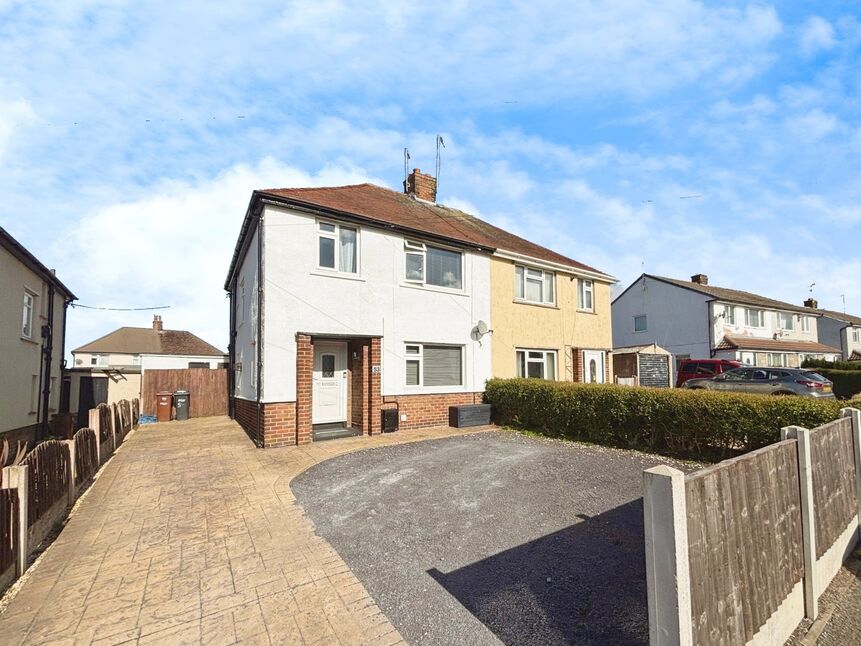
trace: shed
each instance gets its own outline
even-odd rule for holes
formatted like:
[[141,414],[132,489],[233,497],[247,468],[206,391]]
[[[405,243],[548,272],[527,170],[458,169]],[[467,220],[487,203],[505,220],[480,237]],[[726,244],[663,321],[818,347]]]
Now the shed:
[[612,352],[613,358],[614,380],[616,384],[668,388],[672,386],[673,378],[671,366],[672,356],[670,352],[655,344],[615,348]]

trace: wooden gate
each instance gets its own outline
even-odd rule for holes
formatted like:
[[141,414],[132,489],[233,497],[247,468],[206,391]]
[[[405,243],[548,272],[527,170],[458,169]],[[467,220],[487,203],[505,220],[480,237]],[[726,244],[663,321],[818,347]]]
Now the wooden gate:
[[156,415],[156,393],[162,391],[174,392],[178,390],[185,390],[189,392],[189,417],[223,416],[228,414],[228,369],[195,369],[178,369],[146,370],[143,375],[142,390],[142,415]]

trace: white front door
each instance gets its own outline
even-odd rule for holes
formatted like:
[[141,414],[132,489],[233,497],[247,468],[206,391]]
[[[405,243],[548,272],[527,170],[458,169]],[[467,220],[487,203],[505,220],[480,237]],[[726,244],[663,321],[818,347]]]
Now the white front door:
[[347,371],[346,366],[347,348],[345,343],[331,342],[316,342],[314,347],[313,383],[312,394],[312,424],[346,422],[346,403]]
[[605,370],[604,366],[605,356],[604,352],[600,351],[584,351],[584,381],[587,383],[605,383]]

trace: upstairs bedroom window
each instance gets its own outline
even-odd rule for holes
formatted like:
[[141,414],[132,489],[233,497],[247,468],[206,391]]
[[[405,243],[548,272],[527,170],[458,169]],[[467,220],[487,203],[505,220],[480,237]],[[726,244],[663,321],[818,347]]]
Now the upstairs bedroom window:
[[745,323],[747,327],[757,328],[761,328],[765,327],[764,316],[764,311],[759,309],[747,308],[745,310]]
[[592,280],[579,279],[578,309],[589,311],[594,311],[594,285]]
[[790,313],[778,312],[778,325],[779,329],[783,330],[790,331],[794,330],[794,315]]
[[31,339],[33,336],[33,327],[34,295],[29,292],[25,291],[23,295],[22,323],[21,334],[24,338]]
[[419,242],[405,239],[405,278],[406,282],[461,290],[463,286],[463,253],[429,245]]
[[555,301],[555,276],[553,272],[516,265],[515,270],[515,299],[529,302],[553,305]]
[[358,274],[358,232],[356,228],[328,222],[318,222],[318,268],[350,274]]

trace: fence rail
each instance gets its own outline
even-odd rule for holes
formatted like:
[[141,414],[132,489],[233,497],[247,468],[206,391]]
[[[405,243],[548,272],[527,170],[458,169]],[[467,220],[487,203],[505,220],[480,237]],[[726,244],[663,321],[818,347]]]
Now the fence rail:
[[688,475],[664,465],[644,471],[644,501],[650,644],[734,645],[784,643],[804,617],[816,619],[819,599],[859,538],[861,487],[861,411],[843,408],[841,419],[812,430],[795,427],[784,428],[783,441]]

